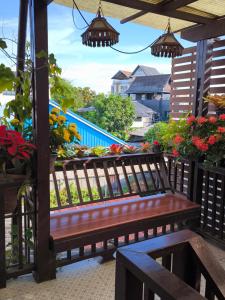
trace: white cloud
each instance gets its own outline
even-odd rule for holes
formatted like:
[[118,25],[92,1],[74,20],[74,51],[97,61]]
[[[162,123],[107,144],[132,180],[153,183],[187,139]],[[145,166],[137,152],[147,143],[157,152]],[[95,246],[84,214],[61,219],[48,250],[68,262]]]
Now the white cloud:
[[[74,85],[83,87],[87,86],[90,87],[97,92],[102,92],[106,93],[110,91],[111,87],[112,80],[111,79],[114,74],[119,70],[128,70],[133,71],[137,64],[114,64],[110,63],[106,64],[96,63],[87,63],[83,63],[73,64],[63,69],[62,76],[67,79],[71,81]],[[147,65],[154,67],[161,73],[170,73],[171,65],[168,63],[155,63]]]

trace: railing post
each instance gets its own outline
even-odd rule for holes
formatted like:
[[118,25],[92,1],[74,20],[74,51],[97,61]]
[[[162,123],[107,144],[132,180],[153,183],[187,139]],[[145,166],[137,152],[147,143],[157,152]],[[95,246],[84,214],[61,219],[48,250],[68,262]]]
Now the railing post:
[[[34,278],[39,282],[55,278],[55,269],[52,263],[52,254],[50,250],[50,203],[49,180],[49,137],[48,133],[49,123],[49,93],[48,70],[48,63],[47,59],[48,53],[48,35],[47,12],[47,4],[45,1],[35,0],[30,0],[31,20],[31,50],[34,67],[33,94],[34,127],[35,137],[35,141],[37,146],[36,179],[36,221],[35,236],[36,240],[35,245],[35,267]],[[41,51],[44,52],[46,57],[42,58],[38,58],[38,55]]]

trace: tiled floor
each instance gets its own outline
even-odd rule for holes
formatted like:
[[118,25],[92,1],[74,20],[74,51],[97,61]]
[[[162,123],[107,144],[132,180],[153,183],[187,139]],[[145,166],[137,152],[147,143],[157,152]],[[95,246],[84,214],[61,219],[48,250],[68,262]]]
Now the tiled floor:
[[[40,284],[36,284],[33,280],[32,276],[30,275],[23,276],[15,280],[8,281],[6,289],[0,290],[0,300],[114,300],[114,287],[115,265],[115,261],[111,261],[100,265],[98,259],[91,259],[61,268],[57,274],[57,279]],[[214,255],[221,263],[225,267],[225,251],[217,248],[215,246],[209,245]]]

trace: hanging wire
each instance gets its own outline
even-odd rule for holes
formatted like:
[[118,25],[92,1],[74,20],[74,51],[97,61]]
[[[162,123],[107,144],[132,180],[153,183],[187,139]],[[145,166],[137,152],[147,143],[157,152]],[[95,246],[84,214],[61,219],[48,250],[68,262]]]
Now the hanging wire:
[[74,6],[74,2],[73,0],[73,4],[72,15],[73,23],[76,29],[81,30],[83,30],[87,28],[89,26],[87,25],[83,27],[79,27],[76,25],[74,13],[75,5]]
[[[112,46],[110,46],[111,49],[120,53],[125,54],[129,54],[127,55],[133,54],[137,54],[142,52],[148,49],[151,45],[150,43],[148,46],[147,46],[142,49],[135,51],[131,52],[123,51],[119,49],[115,48]],[[84,21],[84,22],[88,25],[83,28],[83,29],[87,28],[89,25],[89,24],[83,15],[75,1],[76,0],[73,0],[73,10],[75,6],[77,10]],[[101,4],[101,0],[99,0],[99,8],[98,12],[99,10],[102,14],[104,18],[104,15]],[[74,15],[73,16],[74,18]],[[75,22],[74,23],[75,25]],[[76,28],[76,25],[75,26]]]
[[79,13],[82,18],[83,19],[87,26],[85,27],[88,27],[90,25],[85,18],[81,12],[78,6],[75,1],[76,0],[73,0],[73,6],[75,6]]
[[148,49],[151,45],[150,43],[149,45],[142,49],[136,51],[130,52],[123,51],[115,48],[112,46],[110,46],[111,49],[120,53],[125,54],[137,54],[142,52]]

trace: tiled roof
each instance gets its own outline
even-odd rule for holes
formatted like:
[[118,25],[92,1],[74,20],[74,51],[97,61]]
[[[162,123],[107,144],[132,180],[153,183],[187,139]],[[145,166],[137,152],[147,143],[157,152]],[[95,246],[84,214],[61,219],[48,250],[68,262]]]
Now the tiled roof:
[[135,77],[134,81],[132,83],[129,88],[126,92],[128,94],[156,93],[163,92],[165,85],[169,82],[170,78],[170,74],[160,74],[162,75],[146,76],[141,76]]

